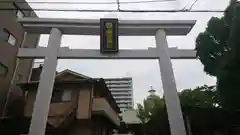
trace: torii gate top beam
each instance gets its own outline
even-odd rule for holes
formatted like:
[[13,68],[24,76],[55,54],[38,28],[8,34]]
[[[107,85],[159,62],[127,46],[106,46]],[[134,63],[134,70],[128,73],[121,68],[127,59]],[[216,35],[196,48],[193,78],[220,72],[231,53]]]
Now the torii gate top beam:
[[[100,20],[98,19],[65,19],[45,18],[22,18],[18,20],[23,26],[25,28],[26,32],[32,33],[49,34],[52,27],[53,28],[57,28],[61,30],[62,34],[84,35],[100,35]],[[124,36],[155,36],[158,29],[164,29],[166,33],[166,35],[184,35],[188,34],[197,21],[193,20],[119,20],[119,35]]]

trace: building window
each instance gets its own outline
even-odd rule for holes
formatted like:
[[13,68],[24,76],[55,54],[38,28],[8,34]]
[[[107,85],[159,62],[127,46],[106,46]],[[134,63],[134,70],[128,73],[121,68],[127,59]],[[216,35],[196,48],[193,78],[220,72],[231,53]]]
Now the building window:
[[65,90],[62,95],[62,101],[71,101],[71,94],[72,94],[70,90]]
[[2,34],[1,34],[4,41],[5,41],[14,46],[15,46],[16,42],[16,38],[6,29],[4,27]]
[[1,76],[5,77],[8,71],[8,69],[4,64],[0,63],[0,76]]
[[17,17],[20,18],[24,17],[24,13],[20,10],[17,10]]
[[51,101],[54,102],[62,102],[71,101],[71,91],[69,90],[65,90],[55,89],[53,92],[52,98]]
[[16,42],[16,39],[13,35],[9,34],[8,43],[14,46],[15,46]]
[[52,99],[51,98],[52,102],[61,102],[62,95],[62,91],[57,89],[55,89],[53,90]]
[[21,18],[25,16],[23,11],[15,4],[17,3],[15,3],[13,4],[16,10],[16,16],[19,18]]

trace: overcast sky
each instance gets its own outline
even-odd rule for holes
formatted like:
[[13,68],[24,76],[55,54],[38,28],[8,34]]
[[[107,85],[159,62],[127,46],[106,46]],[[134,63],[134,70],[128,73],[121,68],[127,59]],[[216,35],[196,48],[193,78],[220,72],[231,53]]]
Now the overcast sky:
[[[91,77],[124,77],[129,76],[133,78],[134,102],[141,102],[147,95],[151,84],[161,96],[163,93],[159,68],[157,60],[59,60],[57,70],[61,71],[65,69],[69,69]],[[121,19],[156,20],[164,19],[173,20],[179,19],[184,20],[197,20],[197,23],[190,33],[186,36],[172,37],[168,37],[169,47],[175,47],[187,49],[194,49],[195,45],[195,40],[199,32],[204,31],[207,21],[213,16],[221,16],[221,13],[94,13],[72,12],[37,12],[40,17],[63,18],[80,18],[85,19],[90,18],[113,17],[117,17]],[[189,88],[194,88],[205,84],[212,85],[216,83],[215,79],[207,75],[203,72],[203,68],[201,64],[198,60],[172,60],[178,91]],[[120,8],[125,9],[143,10],[164,9],[180,9],[193,2],[195,0],[180,0],[182,1],[170,2],[147,3],[133,4],[122,4]],[[98,49],[100,45],[100,39],[96,36],[74,36],[64,35],[62,39],[62,46],[68,46],[71,48],[87,48]],[[144,49],[155,46],[155,42],[154,37],[120,37],[120,49],[124,48],[125,49]],[[56,7],[68,9],[112,9],[116,9],[116,5],[112,4],[104,5],[58,5],[36,4],[30,4],[34,8],[56,8]],[[200,0],[194,5],[193,9],[225,9],[229,2],[229,0]],[[39,45],[42,46],[47,46],[48,35],[42,35]],[[114,0],[86,0],[85,2],[114,2]],[[67,1],[65,0],[50,0],[53,1]],[[138,0],[124,0],[127,1],[140,1]],[[39,0],[27,0],[30,1],[41,1]],[[83,2],[82,0],[73,0],[76,1]],[[68,0],[70,3],[72,0]]]

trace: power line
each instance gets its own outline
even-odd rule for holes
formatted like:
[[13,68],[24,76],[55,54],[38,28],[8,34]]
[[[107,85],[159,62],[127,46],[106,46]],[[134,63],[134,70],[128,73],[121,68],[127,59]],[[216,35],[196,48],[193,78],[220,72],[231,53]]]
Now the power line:
[[189,10],[193,10],[192,9],[194,6],[198,1],[199,0],[195,0],[191,5],[189,9]]
[[127,1],[119,2],[121,1],[111,2],[75,2],[61,1],[63,2],[59,1],[53,2],[54,1],[45,2],[41,1],[31,2],[15,1],[1,1],[0,3],[9,3],[24,4],[28,4],[26,3],[33,4],[99,4],[97,5],[104,4],[131,4],[146,3],[153,3],[164,2],[177,1],[175,0],[153,0],[151,1],[147,0],[144,0],[140,1]]
[[[217,13],[222,13],[225,11],[223,10],[219,10],[221,9],[217,10],[106,10],[98,9],[100,10],[95,9],[97,10],[80,9],[56,9],[50,8],[52,9],[44,8],[46,9],[40,8],[21,8],[22,11],[57,11],[74,12],[121,12],[138,13],[159,13],[163,12],[168,13],[184,13],[182,12],[187,13],[210,13],[208,12]],[[15,10],[17,9],[11,8],[1,8],[0,10]]]
[[[191,5],[190,9],[186,9],[186,7],[182,9],[176,10],[121,10],[120,8],[120,4],[124,4],[139,3],[145,3],[160,2],[175,1],[177,0],[160,0],[148,1],[144,0],[140,1],[129,1],[121,2],[118,0],[115,1],[117,2],[66,2],[68,1],[62,2],[43,2],[39,1],[35,2],[31,2],[13,1],[1,1],[0,3],[6,3],[13,4],[11,3],[20,4],[34,3],[37,4],[117,4],[117,10],[108,10],[98,9],[94,10],[82,9],[59,9],[49,8],[21,8],[21,10],[26,11],[33,11],[31,10],[38,11],[55,11],[74,12],[123,12],[142,13],[147,13],[156,12],[154,13],[167,12],[171,13],[178,12],[200,12],[198,13],[205,12],[213,12],[217,13],[219,12],[221,13],[225,11],[223,10],[191,10],[193,6],[197,1],[197,0],[192,4]],[[0,9],[1,10],[16,10],[13,8],[4,8],[4,7]]]
[[160,12],[158,13],[163,12],[172,13],[176,12],[177,14],[177,12],[182,13],[180,12],[184,13],[182,12],[188,13],[192,13],[190,12],[195,13],[193,12],[198,13],[205,13],[209,12],[218,13],[222,13],[226,11],[222,10],[122,10],[119,12],[128,12],[139,13],[144,12],[142,13],[147,12],[145,13],[149,12],[153,12],[157,13]]

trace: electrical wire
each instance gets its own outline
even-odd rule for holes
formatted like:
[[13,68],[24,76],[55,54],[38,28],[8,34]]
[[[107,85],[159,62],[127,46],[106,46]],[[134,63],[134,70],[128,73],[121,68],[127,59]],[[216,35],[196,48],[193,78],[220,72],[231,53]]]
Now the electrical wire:
[[187,10],[192,10],[192,9],[194,6],[198,1],[199,0],[195,0],[191,5],[189,9]]
[[[143,3],[162,2],[177,1],[175,0],[159,0],[149,1],[145,0],[139,1],[129,1],[121,2],[118,0],[115,1],[117,2],[66,2],[68,1],[62,2],[43,2],[39,1],[35,2],[31,2],[13,1],[1,1],[0,3],[6,3],[13,4],[11,3],[20,4],[25,4],[29,3],[36,4],[117,4],[117,10],[110,10],[98,9],[94,10],[90,9],[66,9],[42,8],[21,8],[22,11],[33,11],[31,10],[38,11],[55,11],[74,12],[123,12],[142,13],[152,13],[150,12],[158,13],[163,12],[167,13],[167,12],[171,13],[176,12],[199,12],[197,13],[204,12],[213,12],[217,13],[219,12],[221,13],[225,11],[223,10],[191,10],[191,9],[193,6],[197,1],[197,0],[190,6],[190,9],[186,9],[186,8],[188,5],[183,8],[184,9],[174,10],[124,10],[120,9],[120,4],[126,4]],[[1,10],[16,10],[13,8],[4,8],[4,7],[0,9]]]
[[[187,10],[189,9],[183,10],[108,10],[98,9],[94,10],[82,9],[62,9],[44,8],[46,9],[40,8],[21,8],[22,11],[56,11],[73,12],[121,12],[138,13],[159,13],[163,12],[168,13],[175,13],[179,12],[192,13],[206,13],[210,12],[215,13],[222,13],[226,11],[223,10],[219,10],[221,9],[217,10]],[[14,8],[1,8],[0,11],[3,10],[17,10]]]
[[60,2],[56,1],[56,2],[51,1],[47,2],[48,1],[44,2],[42,1],[31,2],[15,1],[1,1],[0,3],[9,3],[24,4],[28,4],[26,3],[31,4],[99,4],[97,5],[104,4],[119,4],[117,3],[122,4],[131,4],[146,3],[151,3],[166,2],[177,1],[175,0],[154,0],[148,1],[150,0],[134,1],[125,1],[121,2],[118,0],[115,2],[72,2],[64,1],[62,2],[58,1]]

